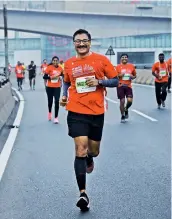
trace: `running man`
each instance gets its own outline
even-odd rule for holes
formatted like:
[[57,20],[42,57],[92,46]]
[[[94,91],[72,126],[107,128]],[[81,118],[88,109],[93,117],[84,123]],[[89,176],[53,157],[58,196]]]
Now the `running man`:
[[165,101],[167,96],[168,78],[168,66],[164,59],[165,58],[163,53],[160,53],[159,56],[159,62],[154,63],[154,65],[152,67],[152,74],[155,78],[155,90],[156,98],[158,106],[158,109],[160,109],[161,105],[161,103],[164,108],[165,106]]
[[18,61],[16,66],[15,69],[16,76],[17,80],[18,88],[19,91],[22,90],[22,86],[24,75],[24,69],[21,63],[19,62],[21,61]]
[[169,75],[168,82],[168,93],[171,93],[170,89],[171,87],[171,81],[172,67],[172,58],[169,58],[168,62],[167,60],[168,68]]
[[36,64],[35,66],[34,61],[31,61],[30,65],[28,67],[29,77],[30,89],[33,90],[31,89],[35,90],[35,85],[36,71]]
[[[89,210],[89,199],[86,192],[86,173],[92,173],[94,166],[94,162],[93,157],[97,157],[99,154],[100,143],[104,124],[104,103],[105,87],[114,87],[118,86],[117,72],[109,60],[104,56],[90,51],[91,43],[91,35],[86,30],[80,29],[74,33],[73,40],[77,56],[71,58],[65,62],[64,70],[64,74],[63,95],[60,104],[65,107],[65,104],[68,111],[67,121],[68,125],[68,135],[74,139],[75,147],[75,157],[74,166],[76,178],[80,193],[80,196],[76,205],[83,211]],[[104,80],[106,76],[108,79]]]
[[[129,116],[128,110],[131,106],[133,101],[133,92],[132,88],[131,81],[136,78],[136,71],[134,65],[130,63],[128,63],[128,55],[126,54],[122,54],[121,57],[121,64],[117,65],[117,68],[119,80],[119,84],[117,88],[117,94],[118,98],[120,101],[121,120],[122,123],[126,121],[124,120],[129,118]],[[125,96],[127,99],[126,107],[125,105]]]
[[46,90],[48,101],[48,119],[50,122],[52,118],[52,114],[53,96],[55,100],[55,110],[54,123],[57,124],[59,123],[58,117],[59,109],[59,102],[61,90],[61,85],[62,85],[61,81],[61,77],[63,73],[63,69],[59,66],[59,58],[56,56],[55,55],[52,59],[52,61],[48,66],[46,70],[46,72],[43,77],[47,82],[46,86]]

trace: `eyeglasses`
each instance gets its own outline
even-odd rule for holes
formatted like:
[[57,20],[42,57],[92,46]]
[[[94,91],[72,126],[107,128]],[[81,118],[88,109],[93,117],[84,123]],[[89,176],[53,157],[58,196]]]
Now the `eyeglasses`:
[[77,44],[81,44],[81,41],[84,45],[85,44],[89,42],[91,41],[89,39],[85,39],[81,40],[78,39],[73,41],[75,42],[73,43]]

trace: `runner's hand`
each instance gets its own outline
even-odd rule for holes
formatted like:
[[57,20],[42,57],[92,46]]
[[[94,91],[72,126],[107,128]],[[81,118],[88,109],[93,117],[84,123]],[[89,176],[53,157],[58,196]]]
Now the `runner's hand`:
[[98,85],[98,80],[94,78],[87,78],[86,81],[87,86],[92,87],[98,86],[99,84]]
[[67,97],[63,96],[60,101],[60,106],[64,107],[65,105],[66,107],[67,101]]

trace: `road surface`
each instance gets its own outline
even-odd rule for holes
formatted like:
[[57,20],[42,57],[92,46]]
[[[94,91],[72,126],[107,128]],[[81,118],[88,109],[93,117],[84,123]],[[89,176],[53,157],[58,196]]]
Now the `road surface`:
[[75,205],[79,194],[75,178],[73,166],[74,154],[74,147],[72,139],[67,134],[66,116],[67,112],[62,108],[60,108],[60,124],[56,125],[47,121],[47,101],[41,77],[38,77],[36,91],[30,91],[27,82],[24,86],[23,94],[25,99],[25,108],[19,132],[11,155],[6,169],[0,184],[0,219],[108,219],[170,219],[170,169],[171,121],[170,95],[168,96],[165,109],[157,110],[154,93],[154,89],[148,87],[134,86],[134,103],[131,109],[129,121],[125,124],[120,123],[119,105],[116,96],[116,90],[112,89],[108,91],[109,105],[109,109],[106,114],[104,132],[101,147],[101,155],[96,159],[94,172],[87,177],[88,186],[87,191],[90,198],[91,210],[83,215]]

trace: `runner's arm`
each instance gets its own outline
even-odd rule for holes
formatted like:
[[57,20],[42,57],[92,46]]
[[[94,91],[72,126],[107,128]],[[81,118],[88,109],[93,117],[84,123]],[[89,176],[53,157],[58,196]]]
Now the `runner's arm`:
[[68,68],[69,70],[67,63],[66,63],[64,67],[63,74],[63,97],[66,97],[67,99],[68,95],[68,90],[71,85],[70,76],[69,78],[68,72]]
[[68,90],[71,84],[70,82],[65,82],[63,79],[63,96],[66,97],[68,96]]
[[51,79],[49,75],[46,73],[43,75],[43,79],[48,80],[50,80]]
[[101,86],[108,87],[117,87],[118,85],[118,83],[119,81],[117,77],[114,77],[114,78],[102,80],[98,80],[98,84]]
[[132,73],[132,75],[130,77],[131,80],[134,80],[137,76],[137,72],[136,74],[135,66]]
[[158,79],[159,77],[159,76],[156,72],[156,68],[155,63],[152,67],[152,75]]

